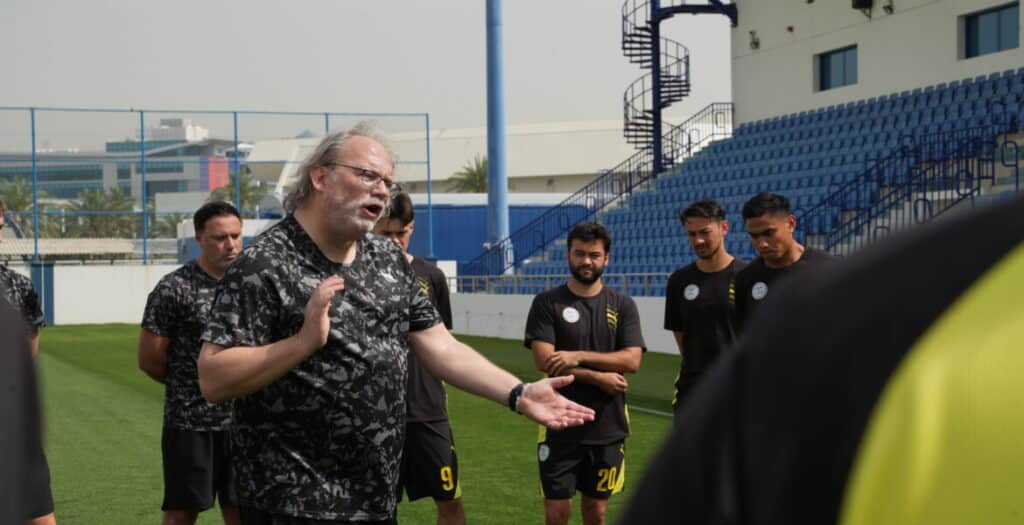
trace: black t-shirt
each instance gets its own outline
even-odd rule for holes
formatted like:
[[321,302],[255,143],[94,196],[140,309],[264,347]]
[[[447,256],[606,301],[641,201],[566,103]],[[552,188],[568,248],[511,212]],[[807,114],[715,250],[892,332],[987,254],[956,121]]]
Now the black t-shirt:
[[683,333],[681,368],[676,387],[679,392],[696,381],[699,376],[717,359],[721,351],[732,344],[736,335],[735,310],[731,296],[735,275],[746,266],[742,261],[735,259],[722,271],[711,273],[702,271],[693,263],[677,270],[669,278],[666,289],[664,329]]
[[[608,353],[631,347],[639,347],[646,351],[642,335],[637,307],[632,299],[626,295],[606,287],[593,297],[580,297],[572,293],[566,284],[540,293],[534,298],[527,320],[524,344],[529,349],[534,340],[553,344],[556,351],[577,350]],[[623,439],[630,433],[625,412],[625,395],[608,395],[597,387],[580,381],[576,381],[559,391],[565,397],[596,410],[595,420],[580,426],[563,430],[546,430],[547,441],[564,441],[592,445],[609,444]]]
[[801,257],[793,264],[784,268],[777,269],[766,266],[762,257],[757,257],[736,275],[735,293],[737,325],[741,328],[751,317],[765,300],[776,292],[777,286],[782,278],[803,274],[810,271],[815,271],[837,260],[833,255],[818,249],[807,247]]
[[[444,385],[441,380],[432,374],[420,363],[413,352],[409,352],[408,372],[407,421],[415,422],[439,421],[448,419],[446,403],[446,393]],[[428,296],[440,315],[446,327],[450,330],[452,326],[452,318],[449,291],[444,273],[437,267],[419,258],[413,258],[411,265],[416,274],[417,283]]]
[[345,279],[344,291],[336,295],[328,311],[331,322],[327,344],[276,381],[255,392],[236,399],[232,431],[233,465],[240,500],[245,504],[271,513],[319,520],[366,521],[391,519],[397,506],[395,492],[405,428],[408,334],[440,323],[439,315],[418,283],[410,264],[394,242],[368,234],[358,241],[356,256],[350,265],[329,261],[291,214],[258,237],[229,268],[220,281],[202,340],[224,346],[263,346],[294,335],[302,328],[305,307],[313,291],[328,276],[337,275]]
[[153,333],[170,339],[166,357],[164,425],[168,427],[182,430],[211,431],[226,430],[230,424],[231,403],[210,403],[202,397],[198,383],[197,359],[202,345],[201,337],[217,285],[217,279],[207,274],[194,259],[168,275],[164,276],[149,295],[143,316],[142,327]]
[[40,301],[37,293],[30,279],[16,272],[5,266],[0,265],[0,299],[6,300],[19,313],[31,332],[38,332],[45,324]]

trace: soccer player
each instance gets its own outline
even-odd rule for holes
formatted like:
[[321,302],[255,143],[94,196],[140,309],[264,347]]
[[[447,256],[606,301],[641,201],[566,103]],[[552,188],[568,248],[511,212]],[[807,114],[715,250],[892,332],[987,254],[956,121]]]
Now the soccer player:
[[[438,525],[460,525],[465,523],[454,441],[448,419],[446,391],[443,383],[420,363],[414,353],[408,355],[408,380],[405,440],[399,476],[398,498],[400,502],[404,489],[410,501],[429,496],[433,498],[438,508]],[[390,239],[399,246],[415,273],[418,284],[425,291],[440,315],[447,330],[452,329],[452,314],[446,277],[440,269],[426,261],[409,253],[409,245],[415,226],[413,203],[407,193],[396,193],[392,198],[388,214],[377,223],[374,232]]]
[[394,523],[398,474],[405,425],[408,352],[410,348],[429,371],[449,383],[502,404],[554,429],[577,425],[593,418],[593,411],[568,400],[554,390],[572,383],[573,377],[551,378],[526,385],[452,337],[417,281],[413,268],[395,243],[371,234],[394,188],[394,156],[378,135],[363,125],[326,136],[299,167],[297,180],[285,202],[289,214],[254,240],[222,277],[203,336],[204,344],[198,361],[202,395],[213,402],[234,399],[232,450],[243,524],[260,524],[341,522]]
[[781,195],[770,193],[759,193],[743,205],[742,213],[750,239],[759,256],[737,274],[735,282],[735,295],[737,319],[741,328],[776,287],[782,277],[811,271],[836,260],[831,254],[814,248],[806,248],[797,242],[793,235],[797,223],[787,198]]
[[525,333],[525,345],[532,350],[537,369],[551,376],[571,374],[578,380],[562,391],[566,397],[593,409],[597,415],[594,421],[573,429],[551,430],[542,428],[537,451],[542,489],[545,499],[545,521],[547,525],[564,525],[569,521],[574,493],[582,493],[581,509],[584,525],[603,525],[608,498],[623,489],[625,474],[625,440],[629,433],[625,399],[628,383],[624,374],[638,371],[645,348],[636,304],[626,295],[603,286],[601,276],[608,262],[611,239],[606,229],[597,223],[579,223],[571,230],[567,239],[567,258],[571,276],[567,283],[536,295],[530,308]]
[[163,525],[194,524],[199,513],[213,507],[215,500],[219,502],[225,524],[238,524],[239,520],[232,482],[229,432],[231,417],[231,403],[214,404],[205,400],[200,393],[196,363],[202,343],[200,336],[211,306],[218,281],[240,252],[242,244],[242,222],[238,211],[227,202],[209,202],[194,213],[195,236],[200,248],[200,256],[162,278],[149,295],[143,316],[138,345],[138,365],[149,377],[165,385],[162,449],[164,481]]
[[681,356],[680,371],[675,384],[676,391],[673,401],[674,412],[677,417],[689,392],[703,374],[718,358],[721,352],[732,344],[736,335],[733,287],[735,275],[746,265],[728,253],[724,240],[729,230],[726,212],[716,201],[700,199],[679,212],[679,216],[688,240],[697,258],[694,262],[673,272],[667,283],[665,301],[664,328],[673,332]]
[[[38,354],[39,342],[39,331],[45,324],[40,302],[31,280],[5,266],[0,265],[0,300],[4,300],[19,313],[29,335],[28,344],[33,358]],[[55,524],[54,506],[50,483],[49,467],[40,441],[36,456],[31,463],[29,472],[28,501],[24,504],[28,509],[28,516],[32,525],[46,525]]]
[[734,350],[727,353],[690,400],[671,436],[656,456],[622,519],[622,524],[665,525],[682,523],[895,525],[1010,524],[1021,523],[1021,487],[1024,483],[1023,418],[1024,386],[1019,377],[1024,364],[1024,312],[1019,303],[1024,291],[1024,224],[1019,219],[1024,200],[1020,197],[960,214],[893,236],[852,256],[828,272],[813,272],[782,291],[771,307],[752,320]]

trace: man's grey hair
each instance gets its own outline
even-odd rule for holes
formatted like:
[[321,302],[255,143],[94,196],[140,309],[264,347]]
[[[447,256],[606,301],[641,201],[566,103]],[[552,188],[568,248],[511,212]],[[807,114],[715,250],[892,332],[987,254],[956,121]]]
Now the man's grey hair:
[[290,212],[301,207],[306,203],[313,192],[311,177],[312,170],[322,167],[328,167],[339,161],[350,138],[358,136],[369,138],[381,144],[389,156],[393,170],[397,159],[396,155],[386,140],[376,129],[372,122],[362,120],[350,129],[334,132],[326,136],[306,158],[299,167],[297,173],[297,180],[291,185],[283,203],[283,207]]

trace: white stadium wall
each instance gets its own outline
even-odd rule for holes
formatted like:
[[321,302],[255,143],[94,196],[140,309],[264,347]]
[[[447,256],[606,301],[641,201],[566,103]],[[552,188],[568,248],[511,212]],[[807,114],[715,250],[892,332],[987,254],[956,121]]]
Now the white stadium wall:
[[[1006,0],[875,0],[870,20],[860,11],[851,8],[851,0],[737,0],[739,23],[732,31],[732,84],[736,124],[833,105],[1024,66],[1024,49],[1018,48],[967,59],[962,59],[962,16],[1007,4]],[[815,57],[821,53],[853,45],[857,46],[857,84],[818,92],[815,82]],[[751,42],[756,35],[758,49],[752,49]],[[892,4],[892,15],[882,8]]]
[[53,278],[54,300],[54,324],[123,323],[139,323],[149,293],[163,276],[177,269],[178,265],[161,265],[55,266]]
[[[87,265],[77,266],[59,265],[53,266],[53,324],[140,323],[147,296],[163,276],[177,269],[179,265],[154,264],[150,265],[113,265],[109,266]],[[453,332],[461,334],[521,340],[533,295],[501,295],[452,293],[451,299],[453,314]],[[634,297],[639,310],[644,337],[650,351],[675,354],[675,344],[670,332],[663,330],[664,299],[660,297]],[[441,260],[438,265],[450,275],[454,275],[454,262]],[[31,273],[29,266],[11,265],[12,269],[28,277]]]
[[[453,332],[459,334],[519,340],[523,339],[527,315],[533,299],[531,295],[452,294],[451,299],[453,318]],[[633,299],[638,307],[643,335],[649,351],[654,352],[673,354],[677,353],[675,342],[671,333],[663,329],[664,311],[664,297],[637,297]]]

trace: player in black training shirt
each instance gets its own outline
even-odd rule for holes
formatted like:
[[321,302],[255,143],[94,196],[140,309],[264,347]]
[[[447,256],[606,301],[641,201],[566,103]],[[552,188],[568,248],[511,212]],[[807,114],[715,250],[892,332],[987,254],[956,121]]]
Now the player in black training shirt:
[[[408,357],[408,375],[406,432],[399,478],[398,497],[400,501],[404,489],[410,501],[429,496],[433,498],[438,508],[438,525],[460,525],[465,523],[454,441],[448,419],[446,392],[442,381],[431,374],[411,352]],[[420,258],[408,253],[409,243],[415,227],[413,203],[407,193],[398,193],[392,196],[390,210],[376,225],[374,232],[390,239],[400,246],[406,259],[411,263],[419,285],[427,294],[440,315],[447,329],[452,329],[452,314],[446,277],[439,268]]]
[[[31,280],[5,266],[0,265],[0,299],[8,303],[19,313],[29,337],[28,345],[34,358],[37,354],[39,345],[39,331],[45,324],[40,300]],[[54,506],[50,483],[50,476],[48,464],[40,441],[34,455],[30,460],[29,479],[27,490],[28,500],[23,504],[28,511],[27,515],[32,525],[47,525],[55,523]]]
[[744,204],[742,212],[750,239],[759,256],[737,275],[735,285],[735,295],[737,319],[740,327],[750,318],[767,297],[773,294],[782,277],[795,275],[827,265],[835,259],[831,254],[814,248],[806,248],[795,240],[793,235],[796,225],[796,218],[792,213],[788,199],[781,195],[769,193],[759,193]]
[[198,366],[203,397],[215,402],[234,399],[231,449],[243,524],[287,524],[335,522],[394,523],[397,480],[405,427],[408,351],[413,350],[423,365],[449,383],[507,406],[555,429],[578,425],[593,418],[593,411],[566,399],[554,390],[572,383],[573,377],[551,378],[526,385],[450,335],[398,246],[371,233],[393,190],[394,155],[366,125],[327,135],[303,162],[285,205],[290,214],[253,240],[221,278],[204,332]]
[[572,499],[577,491],[582,493],[582,516],[584,525],[603,524],[608,497],[622,490],[624,483],[625,438],[630,434],[624,398],[628,383],[623,374],[637,372],[645,349],[636,305],[628,296],[603,286],[601,276],[608,262],[611,239],[605,228],[597,223],[580,223],[569,232],[567,257],[571,276],[567,284],[543,292],[535,297],[528,315],[524,343],[532,351],[537,369],[551,376],[573,374],[578,381],[562,390],[565,396],[596,411],[595,420],[580,427],[557,431],[542,429],[538,447],[538,457],[542,489],[545,497],[545,520],[548,525],[565,525],[570,518]]
[[196,363],[202,343],[200,337],[210,310],[218,280],[239,254],[242,246],[242,221],[237,209],[225,202],[211,202],[200,207],[194,214],[195,237],[200,247],[200,256],[161,279],[148,298],[143,317],[138,346],[138,362],[140,369],[153,379],[165,385],[164,421],[161,442],[164,478],[163,524],[194,524],[199,513],[212,507],[218,499],[225,523],[238,524],[239,518],[231,476],[229,430],[231,415],[231,403],[213,404],[203,399],[199,389]]
[[688,393],[705,371],[736,338],[733,287],[735,275],[745,267],[744,263],[728,253],[724,240],[729,230],[725,210],[714,200],[702,200],[692,203],[678,214],[697,261],[675,271],[669,278],[666,290],[664,328],[673,332],[681,356],[680,371],[675,384],[674,411],[677,416]]

